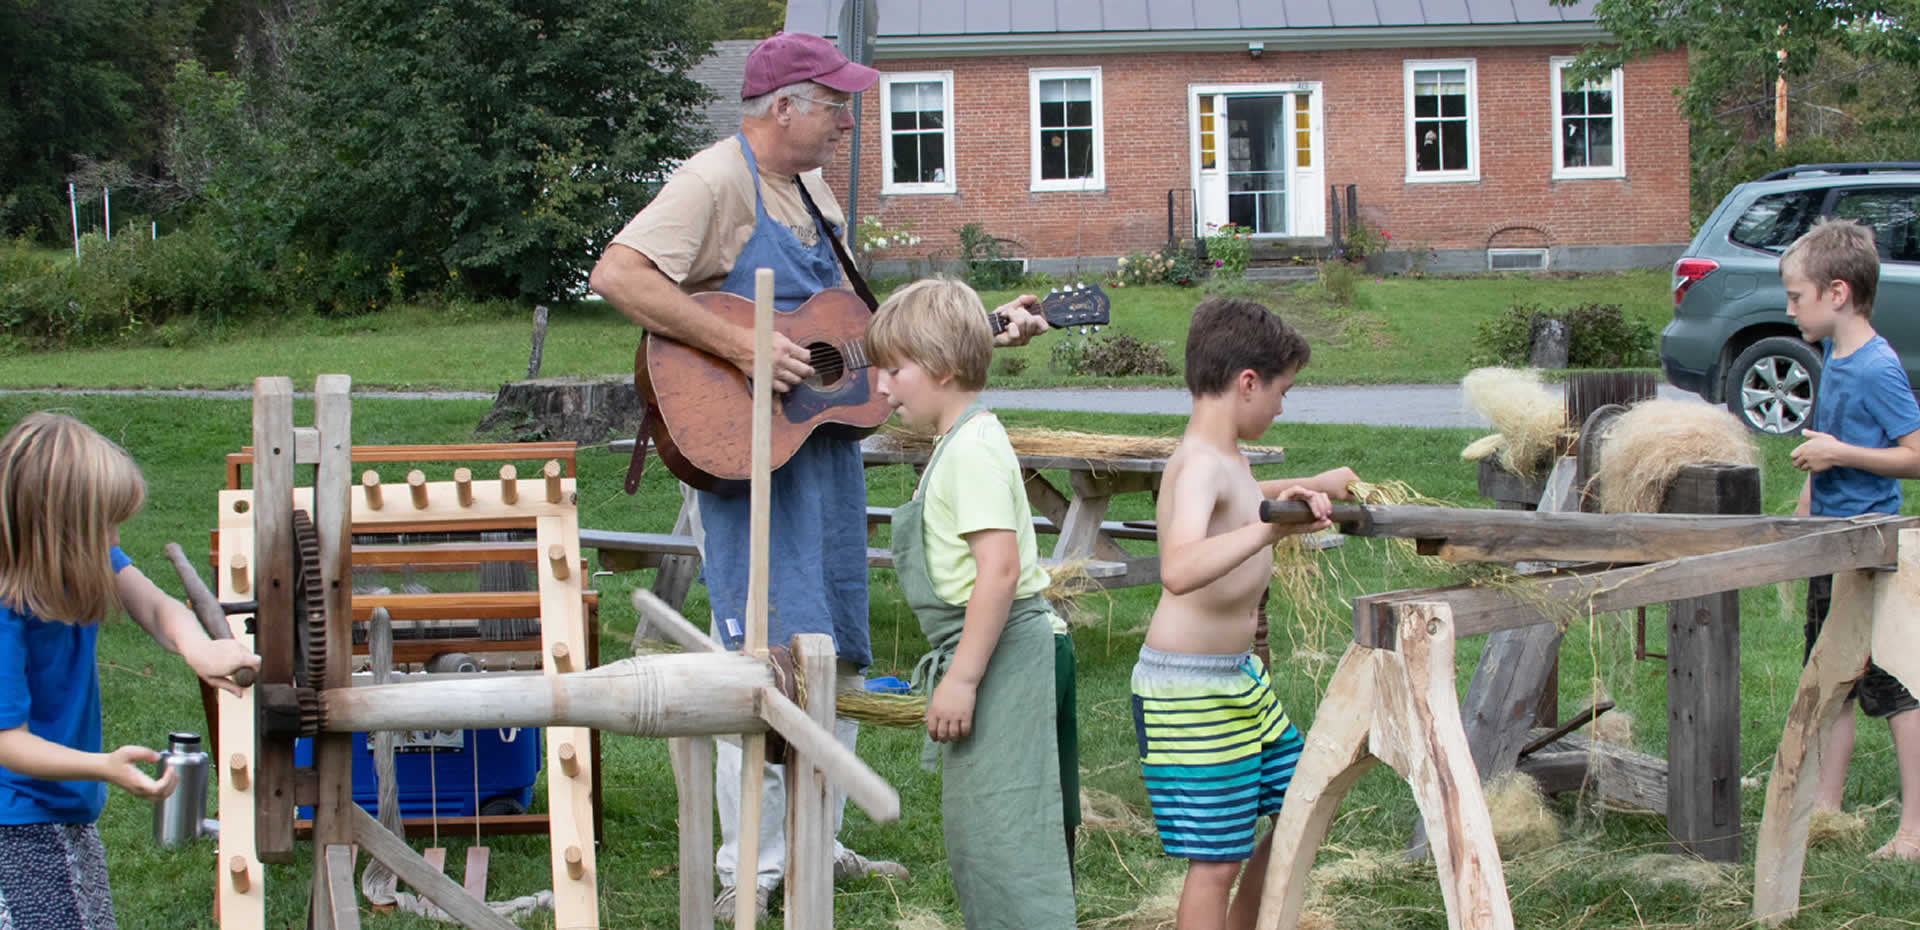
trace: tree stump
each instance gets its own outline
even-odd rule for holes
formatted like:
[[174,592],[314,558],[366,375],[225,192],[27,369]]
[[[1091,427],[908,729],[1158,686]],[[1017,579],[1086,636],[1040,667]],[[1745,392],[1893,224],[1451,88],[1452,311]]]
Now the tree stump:
[[506,383],[499,390],[492,408],[475,430],[476,436],[505,437],[513,441],[570,441],[586,444],[606,441],[610,435],[631,439],[637,431],[641,407],[631,378],[610,375],[589,377],[553,377]]

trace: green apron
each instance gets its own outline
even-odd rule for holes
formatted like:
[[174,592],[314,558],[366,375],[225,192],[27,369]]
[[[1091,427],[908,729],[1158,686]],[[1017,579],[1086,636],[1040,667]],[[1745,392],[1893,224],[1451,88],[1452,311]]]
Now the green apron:
[[[1048,603],[1038,595],[1016,600],[977,691],[970,737],[955,743],[927,743],[924,764],[944,756],[942,826],[953,882],[967,930],[1072,930],[1075,926],[1074,900],[1064,835],[1063,806],[1056,728],[1055,647]],[[929,695],[950,662],[962,632],[966,605],[950,605],[937,596],[924,559],[921,488],[917,487],[912,499],[893,510],[892,553],[899,584],[931,647],[914,671],[914,685]],[[976,400],[954,425],[954,430],[985,408]],[[925,473],[937,467],[945,444],[932,454]]]

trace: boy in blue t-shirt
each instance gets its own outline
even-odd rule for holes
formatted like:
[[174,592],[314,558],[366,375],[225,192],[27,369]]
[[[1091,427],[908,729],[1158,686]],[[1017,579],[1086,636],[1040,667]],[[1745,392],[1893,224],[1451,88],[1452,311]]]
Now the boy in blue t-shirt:
[[[1870,233],[1856,222],[1825,219],[1793,243],[1781,258],[1781,273],[1791,315],[1807,339],[1823,345],[1823,372],[1806,441],[1792,451],[1793,465],[1808,473],[1796,513],[1847,518],[1869,513],[1898,513],[1901,503],[1900,478],[1920,478],[1920,410],[1898,356],[1870,324],[1880,259]],[[1887,718],[1891,729],[1901,785],[1902,815],[1895,835],[1872,856],[1920,861],[1920,714],[1908,713],[1920,706],[1899,680],[1872,662],[1850,696],[1870,716]],[[1855,716],[1843,712],[1823,748],[1814,808],[1838,811],[1855,736]],[[1807,604],[1806,647],[1809,655],[1831,603],[1831,575],[1810,579]]]

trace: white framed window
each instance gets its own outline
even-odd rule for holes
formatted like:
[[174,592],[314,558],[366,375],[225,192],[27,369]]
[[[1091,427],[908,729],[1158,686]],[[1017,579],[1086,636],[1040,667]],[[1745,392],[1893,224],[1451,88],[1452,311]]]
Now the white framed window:
[[883,74],[881,96],[887,165],[882,184],[882,194],[953,193],[958,189],[955,184],[953,78],[952,71]]
[[1621,110],[1622,69],[1615,68],[1602,80],[1574,87],[1567,84],[1565,71],[1576,60],[1568,56],[1550,58],[1554,137],[1552,177],[1560,178],[1624,177]]
[[1031,190],[1039,191],[1102,189],[1104,185],[1101,73],[1098,67],[1074,69],[1030,69]]
[[1409,60],[1404,62],[1406,153],[1406,174],[1408,182],[1450,182],[1479,180],[1476,64],[1473,59],[1452,60]]

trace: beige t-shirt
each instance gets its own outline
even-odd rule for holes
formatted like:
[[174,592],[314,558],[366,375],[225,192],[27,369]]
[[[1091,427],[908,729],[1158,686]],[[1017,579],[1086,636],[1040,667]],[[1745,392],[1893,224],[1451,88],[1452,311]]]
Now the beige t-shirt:
[[[737,135],[720,141],[682,163],[655,198],[612,239],[643,254],[688,294],[717,290],[752,234],[756,220],[755,190]],[[759,173],[761,194],[768,217],[789,227],[803,245],[811,247],[819,241],[819,228],[789,176],[770,174],[763,167]],[[826,220],[844,231],[844,212],[818,170],[801,175]]]

